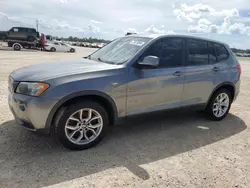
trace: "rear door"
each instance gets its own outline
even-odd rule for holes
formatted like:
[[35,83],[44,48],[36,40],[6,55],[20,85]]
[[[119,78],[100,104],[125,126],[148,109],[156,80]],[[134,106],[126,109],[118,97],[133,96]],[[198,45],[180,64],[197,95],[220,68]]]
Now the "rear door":
[[60,43],[61,42],[54,42],[54,45],[53,45],[56,49],[56,51],[62,51],[62,47]]
[[213,71],[214,65],[210,61],[215,60],[214,54],[213,50],[207,41],[194,39],[186,39],[186,53],[187,51],[186,59],[186,70],[185,79],[184,90],[182,98],[182,106],[194,105],[206,103],[214,87],[214,69]]
[[161,39],[153,44],[142,56],[139,60],[140,61],[147,56],[155,56],[159,57],[160,61],[159,66],[156,68],[142,67],[138,68],[132,67],[129,74],[129,78],[127,100],[127,115],[131,115],[154,111],[179,107],[182,94],[183,90],[184,80],[184,73],[185,69],[183,65],[184,46],[183,39],[179,38],[164,38],[166,39]]

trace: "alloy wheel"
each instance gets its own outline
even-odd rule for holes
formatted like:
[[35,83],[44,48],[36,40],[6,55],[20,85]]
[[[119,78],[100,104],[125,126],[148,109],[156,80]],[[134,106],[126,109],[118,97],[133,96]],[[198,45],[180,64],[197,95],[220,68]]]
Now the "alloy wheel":
[[79,145],[84,145],[93,142],[100,134],[102,130],[103,126],[103,121],[102,116],[98,112],[93,109],[87,108],[83,109],[81,109],[75,112],[70,116],[66,122],[65,127],[65,133],[68,140],[73,143]]
[[230,100],[228,95],[225,93],[220,93],[216,98],[214,101],[213,106],[213,114],[218,118],[219,118],[226,114],[228,110],[230,104]]

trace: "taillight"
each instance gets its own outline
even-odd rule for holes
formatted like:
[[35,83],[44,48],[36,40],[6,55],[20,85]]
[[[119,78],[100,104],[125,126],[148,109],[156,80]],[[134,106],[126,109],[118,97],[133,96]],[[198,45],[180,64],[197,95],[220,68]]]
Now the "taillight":
[[48,47],[50,45],[44,45],[44,47]]
[[242,72],[242,71],[240,63],[239,65],[238,63],[237,67],[236,67],[239,74],[240,76]]

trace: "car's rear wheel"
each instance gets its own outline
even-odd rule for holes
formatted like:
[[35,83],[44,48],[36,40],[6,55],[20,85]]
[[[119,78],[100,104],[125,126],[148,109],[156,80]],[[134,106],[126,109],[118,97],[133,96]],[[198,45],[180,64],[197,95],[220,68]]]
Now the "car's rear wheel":
[[74,53],[75,51],[74,47],[73,49],[72,47],[70,50],[71,53]]
[[52,52],[56,52],[56,48],[53,47],[49,50]]
[[219,121],[225,118],[227,115],[231,107],[232,100],[232,96],[231,92],[227,89],[223,88],[215,92],[211,98],[207,106],[206,111],[207,111],[210,118],[211,119],[217,121]]
[[94,146],[100,142],[104,136],[107,130],[109,122],[107,113],[105,109],[99,104],[95,102],[91,101],[82,101],[81,103],[73,104],[67,107],[57,114],[55,125],[55,130],[56,136],[62,144],[66,147],[70,149],[77,150],[82,150],[90,148]]
[[13,48],[14,48],[15,51],[20,51],[21,49],[21,48],[20,44],[14,44]]

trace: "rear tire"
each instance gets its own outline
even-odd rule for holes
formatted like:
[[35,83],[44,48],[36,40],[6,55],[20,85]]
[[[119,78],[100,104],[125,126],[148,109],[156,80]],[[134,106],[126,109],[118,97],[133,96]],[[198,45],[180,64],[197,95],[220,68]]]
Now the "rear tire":
[[56,52],[56,48],[53,47],[49,50],[52,52]]
[[21,46],[18,44],[14,44],[13,48],[14,48],[15,51],[20,51],[21,50]]
[[75,49],[71,48],[70,51],[72,53],[76,52],[75,51]]
[[[109,122],[108,115],[105,109],[99,104],[93,101],[78,101],[78,103],[72,104],[58,112],[58,113],[55,119],[55,135],[58,140],[62,144],[67,148],[74,150],[84,150],[92,147],[98,144],[102,140],[106,133],[108,128]],[[98,117],[100,119],[93,119]],[[94,135],[93,129],[96,133]],[[94,124],[96,120],[97,124]],[[95,126],[98,128],[93,128]],[[75,134],[72,136],[73,132]]]
[[206,108],[207,113],[209,118],[210,119],[214,121],[219,121],[223,119],[227,116],[229,111],[231,107],[232,101],[232,96],[231,92],[227,89],[223,88],[224,89],[220,89],[214,93],[209,102]]

